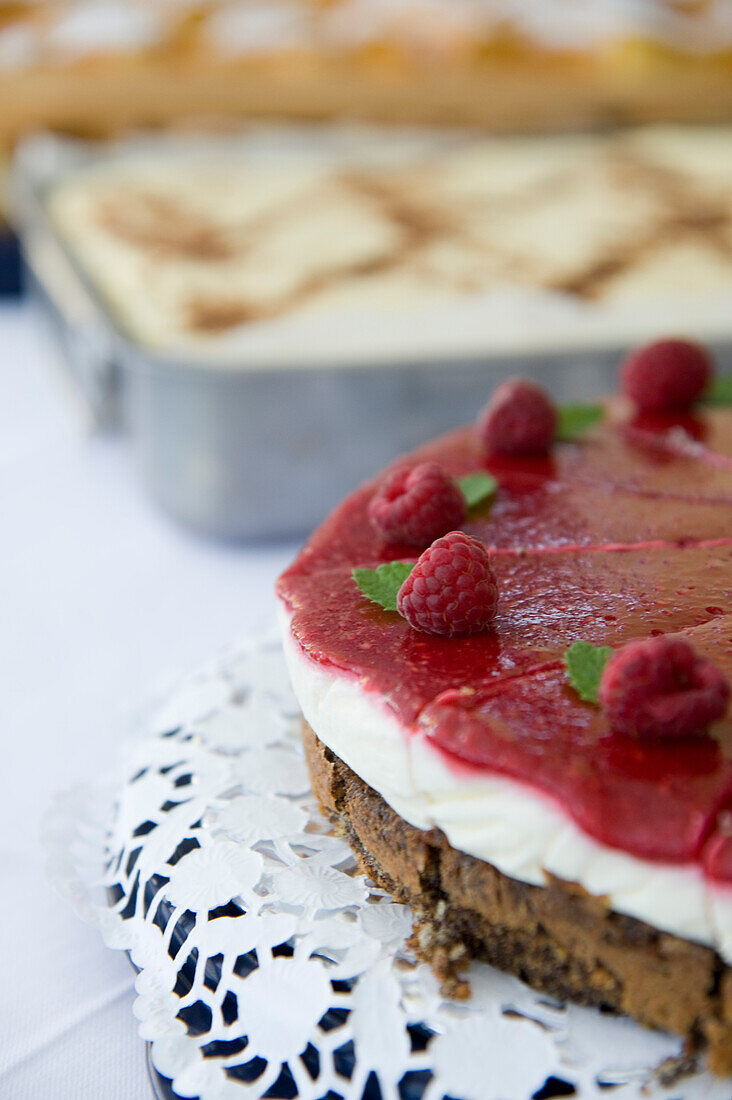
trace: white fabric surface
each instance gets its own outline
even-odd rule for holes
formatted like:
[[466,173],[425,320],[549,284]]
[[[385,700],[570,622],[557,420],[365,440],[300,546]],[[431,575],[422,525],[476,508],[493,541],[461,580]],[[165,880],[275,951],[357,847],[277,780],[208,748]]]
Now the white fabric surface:
[[130,717],[168,676],[197,666],[244,632],[268,628],[273,619],[272,582],[295,550],[293,545],[244,549],[210,543],[171,524],[143,497],[135,480],[127,441],[90,435],[64,388],[54,350],[29,307],[0,307],[0,790],[0,943],[3,953],[0,1005],[0,1096],[5,1100],[97,1100],[147,1100],[151,1093],[132,1009],[133,974],[125,959],[106,950],[95,932],[83,926],[45,881],[40,833],[43,815],[55,792],[107,768],[115,757],[115,742]]

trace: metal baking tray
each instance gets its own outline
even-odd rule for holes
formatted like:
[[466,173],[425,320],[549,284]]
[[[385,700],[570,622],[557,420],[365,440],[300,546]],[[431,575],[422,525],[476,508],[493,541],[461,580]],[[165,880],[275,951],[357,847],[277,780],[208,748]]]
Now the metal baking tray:
[[[31,290],[52,322],[72,376],[87,401],[96,425],[130,431],[143,484],[166,513],[202,532],[228,539],[269,539],[301,535],[313,527],[343,495],[393,457],[444,430],[473,419],[496,382],[517,372],[540,379],[560,401],[584,401],[611,388],[622,341],[579,334],[572,343],[561,333],[522,332],[521,315],[507,323],[512,339],[493,342],[487,334],[414,333],[412,341],[397,347],[379,346],[354,328],[320,351],[314,344],[298,347],[283,341],[274,353],[243,353],[237,362],[222,363],[149,350],[129,335],[87,276],[49,217],[46,198],[56,183],[87,167],[152,148],[185,157],[237,140],[244,155],[258,156],[259,130],[253,136],[134,139],[106,146],[41,135],[20,146],[12,177],[11,202]],[[277,133],[282,145],[339,143],[338,130],[289,128]],[[272,156],[273,140],[269,130],[264,145]]]

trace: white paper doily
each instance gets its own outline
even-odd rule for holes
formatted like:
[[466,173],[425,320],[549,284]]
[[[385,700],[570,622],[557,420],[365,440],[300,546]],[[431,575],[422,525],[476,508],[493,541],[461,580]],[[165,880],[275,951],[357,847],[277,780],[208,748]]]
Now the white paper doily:
[[[109,947],[127,951],[138,970],[136,1013],[155,1068],[179,1096],[215,1100],[270,1097],[338,1100],[520,1100],[575,1094],[584,1100],[639,1097],[673,1100],[730,1100],[731,1085],[699,1072],[675,1079],[681,1041],[598,1012],[556,1003],[481,963],[470,969],[471,999],[461,1003],[445,1001],[429,968],[416,962],[404,945],[411,928],[410,912],[359,875],[347,843],[331,834],[312,797],[298,738],[297,709],[276,642],[248,644],[187,681],[147,722],[147,733],[129,745],[120,774],[110,782],[73,790],[59,799],[50,815],[46,837],[52,879],[84,918],[97,925]],[[572,1094],[551,1079],[574,1086]]]

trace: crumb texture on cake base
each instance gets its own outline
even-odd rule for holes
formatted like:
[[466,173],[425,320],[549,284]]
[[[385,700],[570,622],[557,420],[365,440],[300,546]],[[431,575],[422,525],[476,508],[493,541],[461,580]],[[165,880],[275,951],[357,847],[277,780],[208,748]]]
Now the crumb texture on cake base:
[[546,887],[530,885],[504,875],[488,863],[453,849],[438,830],[420,831],[401,818],[303,723],[303,740],[314,792],[323,810],[350,843],[364,872],[375,882],[412,907],[416,918],[412,946],[433,968],[448,994],[465,997],[470,991],[458,975],[471,959],[480,959],[520,977],[530,985],[555,997],[626,1013],[647,1026],[670,1031],[684,1037],[691,1048],[706,1047],[710,1069],[720,1075],[732,1074],[732,971],[714,950],[660,931],[640,921],[611,911],[603,902],[575,885],[547,875]]

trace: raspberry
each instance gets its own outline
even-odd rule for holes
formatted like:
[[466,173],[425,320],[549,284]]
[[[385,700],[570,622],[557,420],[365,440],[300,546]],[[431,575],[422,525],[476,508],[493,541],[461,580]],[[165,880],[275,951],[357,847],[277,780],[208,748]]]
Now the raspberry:
[[540,387],[521,379],[510,379],[500,385],[480,415],[478,429],[484,444],[489,453],[506,455],[547,451],[553,440],[557,425],[557,415],[555,407],[549,397]]
[[682,339],[664,339],[641,347],[627,357],[621,367],[620,380],[622,392],[634,401],[639,410],[650,412],[658,412],[687,408],[699,398],[710,382],[713,372],[712,360],[706,350],[699,345]]
[[465,499],[458,485],[436,462],[425,462],[411,469],[398,470],[391,474],[378,489],[370,502],[368,511],[372,523],[387,542],[423,546],[463,522],[466,511]]
[[482,543],[460,531],[452,531],[434,542],[418,559],[412,571],[400,588],[397,598],[398,610],[411,626],[426,633],[441,635],[470,634],[484,630],[495,616],[498,594],[496,581],[489,554]]
[[613,655],[604,668],[599,690],[600,703],[614,730],[620,733],[644,737],[678,738],[705,732],[709,725],[723,716],[726,710],[729,696],[729,685],[720,670],[711,662],[697,655],[689,643],[680,638],[660,637],[630,643]]

